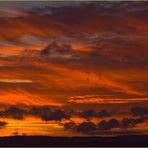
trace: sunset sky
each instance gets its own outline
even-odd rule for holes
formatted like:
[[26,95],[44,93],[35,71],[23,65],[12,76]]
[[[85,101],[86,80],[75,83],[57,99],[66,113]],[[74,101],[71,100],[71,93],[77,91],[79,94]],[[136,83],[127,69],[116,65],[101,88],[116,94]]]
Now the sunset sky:
[[0,132],[0,136],[25,135],[73,136],[99,135],[103,136],[123,134],[148,134],[148,18],[148,2],[0,2]]

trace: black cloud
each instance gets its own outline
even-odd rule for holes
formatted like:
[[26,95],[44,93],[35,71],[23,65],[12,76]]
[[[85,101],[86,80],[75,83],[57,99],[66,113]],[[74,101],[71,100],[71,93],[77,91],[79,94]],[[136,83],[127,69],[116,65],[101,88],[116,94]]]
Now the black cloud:
[[140,116],[148,115],[148,108],[140,107],[136,106],[138,107],[133,107],[131,110],[131,112],[133,115]]
[[111,115],[111,113],[105,110],[102,110],[98,112],[92,109],[87,109],[89,110],[85,110],[79,113],[79,116],[84,118],[89,119],[93,117],[97,117],[101,118],[110,117]]
[[107,112],[109,111],[103,110],[101,111],[96,115],[101,118],[106,117],[110,117],[111,115],[111,113]]
[[55,41],[52,42],[40,52],[41,55],[45,55],[48,56],[56,54],[57,55],[66,54],[70,53],[70,52],[72,49],[70,45],[68,44],[64,44],[60,45]]
[[64,124],[64,128],[67,130],[76,130],[76,123],[71,121],[71,122],[66,123]]
[[69,115],[66,111],[59,109],[57,109],[52,111],[49,107],[34,107],[30,109],[29,114],[39,117],[44,121],[53,121],[51,120],[59,121],[63,119],[69,119],[70,117],[70,113]]
[[126,128],[132,127],[136,126],[136,124],[142,123],[146,120],[143,118],[135,118],[137,119],[131,118],[123,118],[121,122],[121,127]]
[[93,131],[94,131],[98,128],[97,127],[93,122],[82,122],[84,123],[80,123],[77,127],[76,129],[78,132],[87,133]]
[[4,127],[4,126],[8,123],[4,121],[0,121],[0,129]]
[[109,130],[113,128],[119,128],[120,126],[120,124],[118,120],[114,119],[110,119],[109,121],[103,120],[98,124],[99,129],[102,130]]
[[34,107],[29,110],[29,114],[32,115],[42,118],[44,120],[50,116],[51,110],[49,107]]
[[86,110],[82,111],[79,115],[81,117],[88,119],[93,117],[96,116],[96,112],[93,110]]
[[5,109],[5,110],[0,112],[0,116],[3,117],[8,117],[20,120],[24,118],[27,112],[23,109],[16,106],[11,106]]
[[48,119],[47,117],[46,120],[52,120],[59,121],[63,119],[69,119],[70,118],[69,115],[65,114],[67,113],[62,110],[58,109],[59,110],[56,110],[52,112],[51,113]]

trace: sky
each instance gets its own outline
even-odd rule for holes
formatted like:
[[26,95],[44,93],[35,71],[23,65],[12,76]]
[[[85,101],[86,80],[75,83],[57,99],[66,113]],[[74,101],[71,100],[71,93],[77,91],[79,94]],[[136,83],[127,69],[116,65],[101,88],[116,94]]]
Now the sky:
[[25,135],[39,135],[62,136],[109,136],[125,134],[147,134],[148,132],[148,69],[147,70],[148,62],[148,21],[147,17],[148,9],[148,2],[0,2],[0,99],[0,136]]

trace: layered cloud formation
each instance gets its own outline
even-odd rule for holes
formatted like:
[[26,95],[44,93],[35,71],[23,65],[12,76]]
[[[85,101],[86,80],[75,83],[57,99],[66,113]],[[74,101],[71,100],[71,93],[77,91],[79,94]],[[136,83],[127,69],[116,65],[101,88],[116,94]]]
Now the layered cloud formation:
[[[80,118],[88,118],[85,122],[89,122],[90,117],[110,118],[111,114],[118,112],[118,116],[129,116],[122,122],[136,122],[135,119],[129,120],[130,116],[127,112],[134,106],[139,106],[146,107],[148,104],[148,72],[147,68],[148,64],[148,53],[147,49],[148,31],[148,23],[147,18],[148,8],[148,4],[143,2],[35,2],[0,2],[0,94],[0,106],[3,110],[12,105],[23,107],[32,108],[33,113],[32,115],[48,121],[52,119],[58,121],[60,119],[69,120],[69,116],[65,115],[65,110],[74,109],[78,112],[88,109],[91,109],[75,115]],[[15,117],[10,114],[18,110],[15,107],[5,111],[6,117],[22,119],[28,115],[28,110],[24,112],[20,111],[20,114]],[[56,109],[50,112],[50,117],[48,113],[43,115],[40,108],[47,106]],[[84,127],[90,126],[98,129],[98,125],[94,123],[84,123]],[[109,128],[110,121],[115,122],[111,120],[102,122],[101,126]],[[75,123],[81,131],[81,125],[75,121],[67,125],[73,128]],[[143,114],[143,110],[135,109],[134,114]],[[144,120],[145,125],[148,120]]]

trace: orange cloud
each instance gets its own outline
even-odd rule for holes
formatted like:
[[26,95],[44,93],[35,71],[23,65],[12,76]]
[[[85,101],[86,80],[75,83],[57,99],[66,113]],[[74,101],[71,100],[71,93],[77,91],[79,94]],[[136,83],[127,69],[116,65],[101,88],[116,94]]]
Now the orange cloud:
[[[110,8],[97,9],[93,6],[86,7],[72,7],[69,9],[68,7],[54,8],[53,13],[47,14],[40,14],[41,9],[33,8],[33,10],[22,10],[15,8],[9,9],[0,7],[0,83],[0,103],[3,104],[13,105],[24,104],[30,106],[38,106],[42,105],[57,106],[62,108],[66,108],[70,107],[75,109],[93,107],[110,107],[111,110],[115,107],[124,112],[127,108],[122,106],[125,102],[127,107],[138,104],[147,105],[148,97],[147,86],[148,88],[148,79],[147,60],[148,54],[147,50],[148,42],[148,31],[147,16],[144,11],[136,11],[129,13],[126,9],[118,12]],[[50,46],[49,51],[44,55],[41,54],[47,46]],[[46,7],[41,12],[45,12],[50,8]],[[83,119],[74,119],[79,122]],[[58,47],[54,45],[58,43]]]
[[147,103],[148,99],[148,98],[139,98],[141,99],[137,98],[132,98],[126,99],[128,98],[124,99],[126,98],[101,98],[98,96],[94,95],[90,96],[92,95],[88,95],[84,96],[76,96],[70,97],[69,102],[79,103],[82,104],[87,104],[92,103],[96,104],[94,103],[101,104],[117,104],[132,103],[146,101]]
[[32,94],[27,93],[29,92],[19,91],[10,91],[8,92],[1,92],[2,95],[0,97],[0,103],[14,105],[19,104],[30,105],[28,106],[33,105],[38,105],[36,106],[41,105],[41,106],[44,105],[58,106],[62,106],[64,104],[60,103],[59,103],[49,98],[48,99],[48,100],[45,99],[38,95]]

